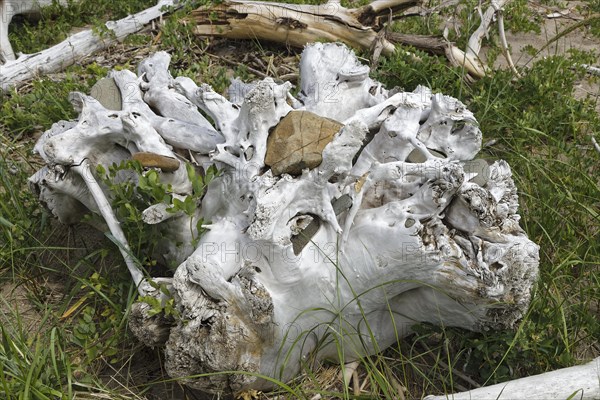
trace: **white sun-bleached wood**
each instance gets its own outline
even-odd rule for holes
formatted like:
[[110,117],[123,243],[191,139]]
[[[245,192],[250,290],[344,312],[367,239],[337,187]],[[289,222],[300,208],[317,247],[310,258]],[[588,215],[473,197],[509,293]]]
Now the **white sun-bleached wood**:
[[[471,35],[466,53],[444,38],[392,33],[386,32],[383,28],[392,15],[418,4],[416,0],[377,0],[367,5],[352,9],[342,7],[339,1],[330,1],[321,5],[298,5],[237,0],[228,0],[218,4],[199,8],[191,16],[197,22],[196,32],[201,35],[213,35],[233,38],[262,39],[300,47],[315,40],[341,41],[354,47],[388,55],[395,51],[395,43],[402,43],[438,54],[444,54],[453,65],[462,66],[473,77],[483,77],[487,71],[478,58],[483,36],[487,34],[493,18],[509,0],[495,0],[482,16],[480,27]],[[39,13],[40,7],[51,4],[50,0],[0,0],[0,60],[3,64],[0,73],[0,88],[5,91],[39,75],[60,71],[85,56],[106,48],[143,28],[145,24],[163,15],[170,8],[178,8],[184,2],[175,0],[160,0],[156,6],[117,21],[110,21],[105,24],[108,31],[99,35],[91,29],[74,34],[61,43],[35,54],[21,54],[16,58],[8,38],[8,27],[14,15]],[[513,68],[507,46],[503,41],[505,55]],[[500,38],[504,38],[501,15],[499,15]],[[153,97],[160,98],[148,92],[150,105]],[[151,87],[158,89],[158,85]],[[64,0],[58,2],[64,4]]]
[[514,400],[518,399],[539,400],[569,399],[588,400],[595,400],[600,399],[600,358],[597,358],[588,363],[519,379],[464,392],[438,396],[427,396],[424,400]]
[[[53,0],[0,0],[0,63],[2,63],[17,59],[9,39],[9,25],[15,15],[38,15],[42,7],[51,5]],[[66,4],[67,0],[58,0],[58,4]]]
[[[0,69],[0,88],[4,91],[36,76],[59,71],[73,64],[82,58],[95,52],[104,49],[122,40],[127,36],[144,28],[149,22],[162,16],[170,9],[180,7],[179,3],[175,0],[159,0],[155,6],[116,21],[109,21],[105,24],[106,32],[100,34],[92,29],[88,29],[71,35],[59,44],[34,54],[24,54],[15,59],[8,38],[8,25],[14,14],[8,7],[16,2],[4,0],[0,5],[3,15],[11,16],[7,20],[3,18],[0,24],[0,50],[6,60]],[[31,10],[35,11],[39,7],[35,7],[33,2],[26,0],[27,5],[32,3]]]
[[387,22],[394,19],[402,11],[421,4],[415,0],[376,0],[364,6],[355,8],[347,8],[341,5],[339,1],[329,1],[320,5],[300,4],[287,4],[248,0],[225,0],[216,4],[205,5],[192,12],[189,21],[195,23],[195,32],[200,35],[216,36],[237,39],[256,39],[281,43],[291,46],[300,47],[315,41],[339,41],[355,48],[379,54],[390,55],[398,50],[396,44],[411,46],[437,54],[444,54],[452,65],[463,67],[471,76],[478,78],[485,76],[486,69],[479,57],[482,40],[488,34],[494,15],[511,0],[494,0],[491,5],[481,16],[481,21],[477,30],[470,37],[465,52],[443,37],[398,34],[394,32],[387,32],[385,28]]
[[[234,84],[232,90],[243,88],[247,93],[234,95],[234,103],[207,86],[182,77],[173,79],[168,73],[168,55],[159,53],[142,62],[137,79],[132,73],[111,73],[124,101],[121,111],[108,110],[89,96],[74,93],[72,100],[80,115],[76,123],[61,122],[43,135],[36,147],[48,165],[30,180],[43,202],[62,220],[72,222],[86,209],[112,219],[108,190],[82,178],[97,165],[109,166],[142,153],[179,160],[179,168],[171,172],[158,169],[160,179],[172,188],[174,199],[189,196],[192,190],[182,154],[205,169],[214,164],[222,172],[210,183],[193,216],[180,213],[168,215],[164,204],[152,204],[142,213],[144,222],[160,225],[161,233],[154,256],[175,267],[174,277],[161,280],[169,289],[180,319],[150,316],[148,305],[139,303],[132,308],[130,327],[147,344],[164,346],[167,372],[190,386],[215,393],[269,388],[273,385],[260,374],[286,381],[296,376],[309,358],[353,360],[382,350],[410,332],[414,323],[425,322],[476,330],[512,328],[527,309],[538,266],[538,248],[519,226],[517,191],[507,162],[474,160],[481,147],[481,134],[475,117],[459,100],[419,87],[411,92],[391,92],[369,77],[369,71],[345,45],[315,43],[307,46],[300,60],[301,88],[297,99],[290,94],[291,84],[267,78],[247,86]],[[342,122],[343,126],[322,152],[322,164],[297,176],[273,174],[265,162],[268,137],[280,120],[294,108]],[[165,291],[156,291],[130,266],[141,293],[164,298]],[[195,140],[179,140],[165,125],[178,126]],[[123,249],[127,245],[113,222],[108,227]],[[208,125],[195,106],[214,121],[214,128]],[[196,241],[201,218],[207,231]],[[136,179],[135,175],[123,173],[116,180]],[[66,197],[79,207],[60,206]]]

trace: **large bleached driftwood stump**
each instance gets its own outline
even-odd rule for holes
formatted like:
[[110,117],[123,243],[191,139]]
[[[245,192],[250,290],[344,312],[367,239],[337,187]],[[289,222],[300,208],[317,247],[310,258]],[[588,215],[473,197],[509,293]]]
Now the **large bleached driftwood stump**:
[[[270,77],[254,83],[233,82],[227,99],[209,86],[169,75],[169,54],[158,52],[140,64],[138,72],[113,71],[109,77],[121,95],[117,110],[109,110],[89,95],[73,94],[72,101],[80,115],[77,121],[63,121],[44,134],[35,148],[48,164],[30,180],[45,205],[63,222],[74,222],[86,211],[101,214],[121,248],[132,276],[142,295],[173,299],[178,317],[149,316],[149,304],[137,303],[131,312],[131,328],[146,344],[164,347],[168,373],[193,387],[217,393],[270,388],[273,384],[265,376],[286,381],[296,376],[308,360],[337,359],[348,361],[380,351],[410,332],[414,323],[426,322],[477,330],[512,328],[526,311],[538,270],[538,248],[519,226],[517,191],[507,162],[476,160],[483,138],[474,115],[457,99],[419,87],[412,92],[391,92],[369,77],[369,71],[345,45],[314,43],[304,49],[300,63],[301,78],[298,97],[291,96],[291,83],[276,83]],[[108,166],[132,158],[141,161],[148,170],[157,171],[162,182],[170,188],[171,199],[186,200],[194,188],[186,164],[214,165],[222,172],[211,182],[193,213],[169,213],[170,203],[149,204],[142,214],[145,222],[162,226],[155,258],[177,266],[173,276],[160,279],[168,292],[150,284],[131,255],[109,202],[112,193],[98,184],[94,165]],[[196,241],[200,219],[208,231]],[[122,174],[115,179],[137,181],[134,174]]]

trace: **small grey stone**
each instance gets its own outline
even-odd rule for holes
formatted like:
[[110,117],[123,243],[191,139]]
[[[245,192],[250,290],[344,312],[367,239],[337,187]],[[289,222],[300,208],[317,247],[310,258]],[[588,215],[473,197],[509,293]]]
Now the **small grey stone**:
[[352,198],[347,194],[345,194],[332,201],[332,205],[335,215],[338,216],[342,213],[346,211],[351,207],[353,203]]
[[[293,247],[293,251],[295,255],[298,255],[311,240],[313,236],[317,233],[321,225],[319,218],[315,216],[306,228],[305,228],[297,235],[292,236],[291,240]],[[352,198],[347,194],[345,194],[331,202],[333,208],[336,215],[337,216],[346,211],[352,206]]]
[[122,99],[120,91],[113,78],[109,77],[100,79],[92,88],[90,95],[100,102],[101,105],[110,110],[121,111],[122,109]]
[[[422,163],[426,161],[426,159],[424,155],[416,148],[410,152],[406,159],[407,162],[416,163]],[[428,149],[430,153],[436,157],[441,158],[445,158],[445,156],[441,153],[435,150],[429,149]]]
[[482,187],[486,185],[490,177],[490,172],[488,163],[482,159],[474,159],[463,163],[463,169],[466,174],[473,173],[478,174],[469,181]]

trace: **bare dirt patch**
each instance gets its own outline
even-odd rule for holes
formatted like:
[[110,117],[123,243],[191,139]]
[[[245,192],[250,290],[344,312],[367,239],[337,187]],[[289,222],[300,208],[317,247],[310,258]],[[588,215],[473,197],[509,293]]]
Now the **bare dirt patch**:
[[[547,57],[564,55],[574,50],[595,54],[596,67],[600,66],[600,38],[593,35],[590,31],[589,25],[584,22],[590,18],[597,18],[599,15],[590,16],[587,3],[580,1],[565,1],[563,7],[555,7],[545,6],[535,2],[530,2],[531,11],[540,19],[540,33],[530,32],[521,32],[515,33],[507,31],[506,36],[514,63],[518,67],[532,67],[534,61]],[[573,94],[576,99],[590,98],[596,102],[596,109],[600,114],[600,90],[599,81],[592,72],[589,77],[578,83]],[[499,55],[493,65],[493,69],[505,69],[509,67],[505,57]],[[483,48],[484,57],[487,49]],[[571,31],[567,32],[570,28],[575,28]]]

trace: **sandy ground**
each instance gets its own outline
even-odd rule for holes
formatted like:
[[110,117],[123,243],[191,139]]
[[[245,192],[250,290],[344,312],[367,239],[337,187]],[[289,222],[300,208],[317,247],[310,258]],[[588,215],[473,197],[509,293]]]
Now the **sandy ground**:
[[[600,67],[600,38],[591,34],[588,27],[581,27],[561,37],[533,56],[526,49],[532,47],[536,49],[541,49],[550,41],[566,29],[584,20],[587,13],[587,3],[582,1],[562,1],[562,7],[555,7],[544,6],[534,1],[530,1],[530,8],[541,20],[540,33],[518,33],[506,32],[506,38],[511,50],[512,59],[517,67],[531,67],[534,61],[544,57],[565,54],[572,49],[594,53],[596,57],[596,67]],[[596,101],[596,109],[600,114],[600,85],[588,78],[578,83],[574,93],[575,98],[581,99],[590,96]],[[493,68],[508,68],[508,64],[504,56],[499,55]],[[483,51],[485,56],[485,47]]]

